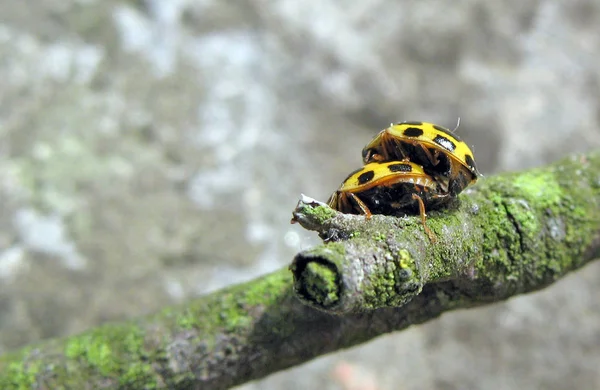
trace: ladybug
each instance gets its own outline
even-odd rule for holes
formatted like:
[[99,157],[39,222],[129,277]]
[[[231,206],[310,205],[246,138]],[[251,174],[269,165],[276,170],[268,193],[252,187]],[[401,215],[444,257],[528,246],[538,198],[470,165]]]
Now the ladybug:
[[409,213],[419,213],[426,233],[433,239],[434,235],[427,226],[425,208],[437,208],[451,199],[450,194],[442,189],[437,181],[425,172],[421,166],[409,161],[392,161],[382,162],[376,161],[367,164],[361,168],[351,173],[342,183],[339,189],[333,193],[327,202],[330,207],[343,213],[365,215],[368,220],[374,214],[380,214],[397,216]]
[[472,151],[465,142],[461,140],[449,130],[441,126],[425,122],[402,122],[397,124],[393,124],[376,135],[362,151],[363,160],[366,164],[376,161],[410,161],[422,166],[425,172],[435,178],[443,189],[453,196],[457,195],[468,186],[476,182],[480,174],[476,166]]

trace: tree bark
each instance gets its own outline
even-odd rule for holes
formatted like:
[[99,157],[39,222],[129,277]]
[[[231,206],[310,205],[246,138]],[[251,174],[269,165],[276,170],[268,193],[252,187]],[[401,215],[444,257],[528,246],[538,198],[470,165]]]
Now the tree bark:
[[308,229],[317,231],[327,242],[297,255],[289,270],[284,269],[245,284],[230,287],[180,306],[167,308],[155,315],[123,323],[105,325],[65,339],[46,341],[0,357],[0,389],[53,389],[57,388],[104,389],[225,389],[307,361],[317,356],[361,343],[383,334],[433,319],[446,311],[500,301],[516,295],[540,289],[600,256],[600,152],[571,157],[544,168],[483,179],[446,208],[429,214],[427,223],[438,239],[432,243],[425,233],[418,217],[401,218],[377,216],[366,222],[364,217],[340,214],[317,202],[303,197],[294,213],[294,219]]

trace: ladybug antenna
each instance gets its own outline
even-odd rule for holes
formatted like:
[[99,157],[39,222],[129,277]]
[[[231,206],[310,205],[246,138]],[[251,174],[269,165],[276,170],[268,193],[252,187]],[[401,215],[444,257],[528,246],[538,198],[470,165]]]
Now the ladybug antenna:
[[452,131],[453,133],[457,130],[460,125],[460,119],[462,118],[458,117],[457,120],[456,126],[455,127],[453,131]]

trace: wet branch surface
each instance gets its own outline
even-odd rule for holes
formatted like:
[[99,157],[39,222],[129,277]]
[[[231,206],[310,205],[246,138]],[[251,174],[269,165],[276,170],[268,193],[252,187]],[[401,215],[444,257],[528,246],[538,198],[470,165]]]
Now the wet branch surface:
[[342,215],[304,196],[294,212],[294,219],[307,229],[316,231],[325,240],[324,244],[298,254],[290,267],[245,284],[233,286],[177,307],[170,307],[154,315],[127,322],[102,326],[68,338],[43,342],[0,357],[0,388],[148,389],[153,388],[190,389],[225,389],[307,361],[321,355],[362,343],[380,335],[425,322],[453,309],[474,307],[543,288],[600,256],[600,152],[574,156],[544,168],[483,179],[444,210],[430,213],[427,222],[437,238],[434,244],[426,235],[418,217],[399,218],[376,216],[366,222],[363,217]]

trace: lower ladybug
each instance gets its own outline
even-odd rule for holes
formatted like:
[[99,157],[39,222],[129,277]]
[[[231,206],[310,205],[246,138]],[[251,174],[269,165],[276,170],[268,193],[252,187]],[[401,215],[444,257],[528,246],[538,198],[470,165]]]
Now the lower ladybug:
[[380,214],[397,216],[409,213],[419,213],[426,233],[433,239],[433,234],[426,225],[426,207],[433,208],[439,207],[451,199],[450,194],[442,190],[438,182],[424,172],[423,167],[408,161],[390,161],[386,162],[372,162],[353,172],[345,179],[338,190],[332,194],[327,203],[330,207],[344,213],[365,215],[368,220],[373,214]]

